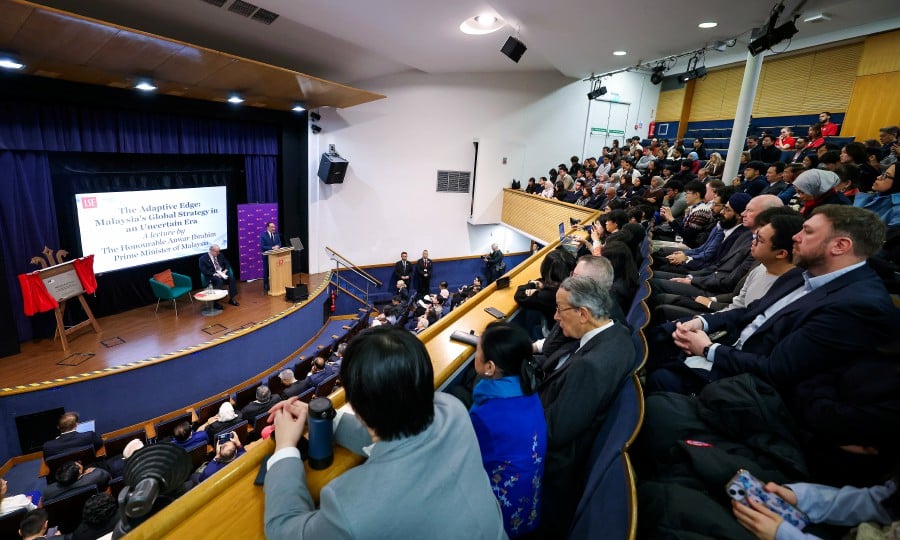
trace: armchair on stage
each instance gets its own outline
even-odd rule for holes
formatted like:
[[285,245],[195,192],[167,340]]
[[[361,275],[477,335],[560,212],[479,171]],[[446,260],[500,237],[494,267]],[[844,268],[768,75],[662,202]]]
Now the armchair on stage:
[[[157,298],[156,312],[158,312],[159,304],[161,300],[172,300],[176,315],[177,317],[177,306],[176,299],[184,294],[188,294],[192,289],[192,279],[188,276],[172,272],[167,273],[171,275],[172,285],[168,283],[164,276],[158,274],[149,279],[152,291]],[[158,281],[158,276],[164,281]],[[189,294],[188,297],[192,300],[192,296]]]
[[269,289],[268,294],[271,296],[280,296],[285,294],[287,287],[293,287],[292,278],[291,254],[293,247],[284,247],[263,252],[267,259],[269,279]]

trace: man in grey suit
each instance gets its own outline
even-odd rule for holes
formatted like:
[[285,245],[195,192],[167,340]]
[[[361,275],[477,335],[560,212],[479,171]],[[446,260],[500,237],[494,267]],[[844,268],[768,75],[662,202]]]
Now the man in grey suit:
[[575,340],[552,353],[543,364],[544,377],[536,387],[544,407],[548,430],[548,450],[545,464],[544,503],[542,511],[542,536],[550,538],[565,537],[588,476],[585,467],[591,446],[606,417],[606,413],[623,382],[637,366],[635,349],[628,330],[609,318],[612,301],[607,289],[597,280],[587,276],[572,276],[563,281],[556,294],[557,305],[555,317],[564,335]]
[[294,397],[276,406],[271,414],[275,427],[276,453],[268,460],[265,484],[265,530],[267,539],[341,538],[402,539],[430,537],[448,539],[505,539],[502,515],[483,467],[477,439],[465,408],[456,398],[433,390],[434,376],[431,361],[422,342],[405,330],[383,326],[364,331],[349,343],[340,369],[348,401],[357,415],[345,414],[336,417],[335,442],[356,453],[369,456],[365,463],[341,474],[322,489],[318,511],[308,491],[304,468],[296,445],[307,423],[307,405]]

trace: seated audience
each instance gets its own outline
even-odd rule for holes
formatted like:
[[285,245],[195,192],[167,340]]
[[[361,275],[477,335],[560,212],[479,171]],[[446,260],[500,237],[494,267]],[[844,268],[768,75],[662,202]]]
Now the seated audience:
[[44,443],[43,448],[43,456],[45,460],[51,457],[86,446],[93,446],[95,450],[99,450],[102,446],[103,442],[99,435],[92,431],[82,432],[76,431],[79,419],[78,413],[70,411],[63,414],[59,420],[58,427],[61,434],[57,437]]
[[111,478],[117,478],[122,477],[129,458],[137,451],[144,447],[144,443],[139,439],[132,439],[125,447],[121,456],[117,456],[106,460],[107,468],[110,474]]
[[457,293],[453,295],[453,299],[451,301],[451,306],[455,307],[462,303],[482,290],[483,286],[482,278],[478,276],[475,276],[471,285],[464,286],[459,288]]
[[105,491],[111,478],[109,472],[95,467],[84,468],[79,462],[69,461],[62,464],[56,471],[55,476],[56,482],[48,485],[43,494],[43,501],[46,502],[59,497],[70,491],[90,485],[95,485],[98,491]]
[[778,196],[787,186],[783,179],[783,174],[786,167],[784,163],[780,161],[778,161],[771,164],[768,168],[766,174],[766,179],[768,183],[767,187],[760,194],[769,194]]
[[795,163],[791,163],[790,165],[786,166],[782,174],[782,179],[786,185],[784,190],[779,193],[778,196],[786,206],[791,200],[796,194],[796,190],[793,184],[794,181],[799,174],[806,169],[801,164]]
[[535,393],[535,365],[532,353],[532,345],[526,333],[518,327],[499,322],[488,325],[481,337],[475,354],[474,367],[481,380],[475,385],[473,394],[474,404],[469,411],[482,455],[482,462],[502,511],[505,529],[511,539],[535,531],[540,520],[541,491],[545,453],[547,449],[547,427],[540,399]]
[[215,445],[217,435],[227,431],[235,425],[243,421],[234,410],[233,405],[227,401],[220,405],[218,414],[211,417],[205,425],[205,430],[210,445]]
[[314,389],[328,378],[339,371],[339,366],[326,363],[325,357],[317,356],[313,360],[310,372],[300,383],[300,394],[310,389]]
[[186,420],[175,427],[173,431],[173,436],[172,443],[184,449],[188,449],[202,443],[209,444],[209,439],[205,431],[206,427],[212,420],[211,418],[207,423],[200,427],[197,431],[193,431],[190,422]]
[[48,516],[47,511],[42,508],[38,508],[28,512],[19,524],[19,533],[23,540],[35,540],[44,539],[49,527]]
[[861,193],[856,196],[853,202],[854,206],[866,209],[878,215],[887,226],[893,228],[900,225],[900,185],[895,179],[897,164],[892,164],[877,178],[873,184],[871,193]]
[[[23,494],[8,496],[8,482],[4,479],[0,478],[0,517],[20,510],[20,509],[33,510],[37,507],[30,496]],[[529,348],[530,351],[530,343]]]
[[540,273],[540,279],[530,281],[518,287],[514,295],[514,299],[522,310],[519,316],[522,320],[522,324],[533,338],[537,338],[542,325],[551,326],[556,308],[556,292],[559,285],[571,272],[575,266],[575,257],[562,247],[553,250],[545,256],[541,264]]
[[614,271],[614,280],[609,292],[611,296],[623,313],[627,313],[639,287],[638,271],[634,263],[634,256],[625,243],[614,239],[604,245],[602,251],[602,256],[610,261]]
[[705,240],[705,234],[714,221],[710,206],[703,201],[706,188],[701,182],[694,180],[685,185],[684,192],[686,207],[683,216],[680,220],[674,218],[670,209],[666,207],[661,208],[660,214],[671,230],[671,234],[662,233],[664,237],[681,236],[684,244],[692,248],[699,245],[698,240]]
[[[296,379],[293,370],[289,369],[284,369],[279,374],[279,378],[285,386],[285,388],[280,394],[281,399],[286,399],[300,394],[305,389],[302,384],[302,382]],[[373,322],[384,320],[381,313],[377,318],[373,319]]]
[[544,408],[548,431],[548,447],[544,479],[544,501],[541,518],[541,537],[565,537],[586,482],[585,466],[591,446],[606,417],[606,411],[624,381],[636,367],[635,350],[628,330],[609,319],[612,302],[610,295],[595,279],[585,276],[572,276],[562,282],[557,291],[555,317],[565,337],[577,340],[565,345],[546,358],[542,367],[544,375],[538,384],[538,393]]
[[241,418],[251,423],[254,422],[255,418],[264,412],[267,412],[273,405],[281,400],[280,396],[272,394],[271,389],[265,385],[260,385],[256,390],[254,401],[246,405],[241,411]]
[[738,178],[733,179],[738,182],[733,184],[737,191],[746,193],[754,197],[762,193],[769,185],[765,175],[768,168],[764,162],[760,161],[750,161],[744,168],[742,181]]
[[817,169],[805,171],[798,176],[793,184],[799,198],[804,203],[800,211],[804,217],[809,218],[815,209],[824,205],[850,205],[850,201],[842,194],[836,192],[835,186],[839,183],[839,177],[834,172]]
[[215,444],[216,450],[215,458],[206,464],[199,476],[198,482],[202,482],[238,458],[246,453],[236,433],[231,431],[229,440],[225,441],[217,440]]
[[88,498],[83,507],[81,523],[66,540],[94,540],[102,537],[112,532],[119,520],[118,503],[112,495],[107,493],[98,493]]
[[271,415],[275,428],[275,454],[269,459],[265,485],[265,530],[267,538],[345,538],[382,535],[398,538],[418,538],[426,531],[435,531],[444,538],[506,538],[502,514],[484,470],[476,436],[464,407],[456,398],[434,390],[433,366],[423,343],[408,332],[394,328],[377,328],[364,331],[350,341],[340,370],[348,401],[355,414],[341,414],[335,421],[335,443],[369,459],[332,480],[322,489],[318,510],[309,492],[303,464],[296,446],[307,425],[308,405],[293,398],[276,406]]
[[794,150],[796,146],[796,140],[790,127],[783,127],[780,131],[779,135],[775,142],[775,146],[780,150],[785,151]]

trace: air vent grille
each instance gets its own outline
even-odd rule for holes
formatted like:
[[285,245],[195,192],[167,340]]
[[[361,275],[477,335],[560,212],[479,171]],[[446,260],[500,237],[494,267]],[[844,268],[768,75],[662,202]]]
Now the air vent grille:
[[225,4],[226,0],[202,0],[202,1],[220,8]]
[[437,192],[462,193],[468,193],[469,191],[471,173],[466,171],[443,171],[439,170],[437,173]]
[[259,8],[252,17],[252,19],[268,25],[272,24],[280,15],[262,8]]
[[228,11],[241,15],[245,17],[250,17],[258,8],[258,6],[252,4],[241,0],[236,0],[229,6]]

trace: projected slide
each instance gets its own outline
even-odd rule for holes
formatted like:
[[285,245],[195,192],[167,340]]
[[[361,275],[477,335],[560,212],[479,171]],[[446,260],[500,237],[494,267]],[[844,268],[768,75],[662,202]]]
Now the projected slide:
[[226,249],[227,221],[226,186],[122,192],[88,193],[75,195],[83,255],[94,254],[94,272],[101,273],[206,252],[210,244],[217,244]]

